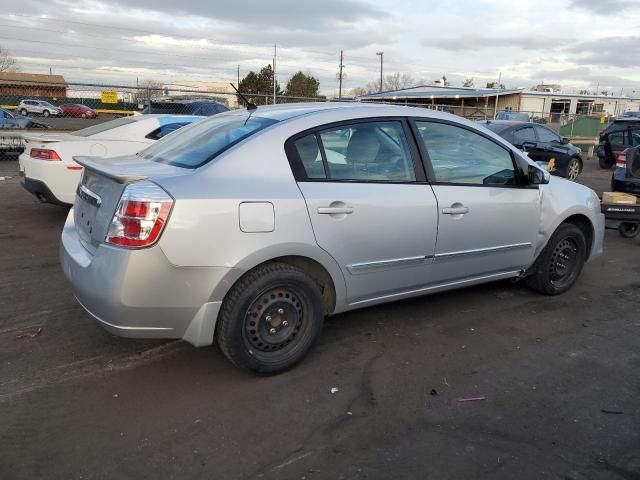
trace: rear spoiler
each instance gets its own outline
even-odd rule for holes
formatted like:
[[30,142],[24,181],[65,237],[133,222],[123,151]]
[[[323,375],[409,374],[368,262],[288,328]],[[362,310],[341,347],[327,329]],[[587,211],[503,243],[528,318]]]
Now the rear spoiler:
[[23,134],[22,137],[25,141],[38,142],[42,143],[59,142],[67,139],[57,134],[51,133],[41,133],[39,134]]
[[146,180],[149,176],[142,175],[138,175],[122,172],[118,172],[117,167],[109,164],[105,159],[100,157],[78,156],[74,156],[72,160],[81,165],[86,169],[90,171],[95,172],[103,176],[122,184],[130,183],[142,180]]

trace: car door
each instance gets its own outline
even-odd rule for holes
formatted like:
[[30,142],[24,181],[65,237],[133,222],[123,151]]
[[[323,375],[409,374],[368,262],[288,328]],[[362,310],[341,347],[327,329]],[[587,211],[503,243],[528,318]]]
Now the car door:
[[514,160],[511,151],[500,143],[470,127],[448,122],[415,120],[414,127],[426,160],[427,174],[438,202],[439,214],[438,235],[432,272],[440,281],[456,282],[479,278],[500,278],[514,275],[532,263],[540,221],[539,200],[539,189],[524,184],[524,173]]
[[426,182],[415,144],[410,134],[406,120],[385,118],[349,122],[324,127],[295,136],[287,142],[287,152],[300,189],[305,199],[317,243],[334,258],[341,268],[347,284],[348,300],[352,304],[378,297],[399,294],[423,285],[429,282],[428,268],[434,253],[437,234],[437,204],[432,190]]
[[561,137],[553,131],[541,125],[535,125],[536,134],[538,138],[538,148],[543,151],[549,162],[555,167],[548,169],[553,172],[555,168],[561,172],[565,169],[570,157],[569,147],[563,143]]

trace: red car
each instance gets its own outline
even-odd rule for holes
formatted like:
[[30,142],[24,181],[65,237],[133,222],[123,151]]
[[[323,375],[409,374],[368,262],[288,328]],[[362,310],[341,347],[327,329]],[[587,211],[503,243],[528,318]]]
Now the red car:
[[98,116],[96,111],[84,105],[78,104],[65,104],[59,106],[65,116],[70,117],[95,118]]

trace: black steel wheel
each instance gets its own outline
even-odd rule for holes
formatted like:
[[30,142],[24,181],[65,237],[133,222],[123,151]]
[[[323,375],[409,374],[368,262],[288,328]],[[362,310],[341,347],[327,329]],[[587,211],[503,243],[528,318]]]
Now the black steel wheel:
[[290,368],[296,364],[306,355],[320,335],[325,314],[320,289],[316,282],[298,268],[282,263],[269,263],[260,266],[249,272],[234,285],[225,298],[219,317],[217,329],[217,339],[223,353],[238,367],[262,373],[276,373]]
[[637,236],[640,232],[640,224],[624,222],[619,225],[618,230],[620,235],[625,238],[633,238]]
[[560,225],[554,233],[534,264],[530,275],[527,279],[528,286],[541,293],[548,295],[555,295],[563,293],[570,289],[575,283],[580,274],[587,257],[587,245],[584,233],[580,228],[572,224],[565,223]]

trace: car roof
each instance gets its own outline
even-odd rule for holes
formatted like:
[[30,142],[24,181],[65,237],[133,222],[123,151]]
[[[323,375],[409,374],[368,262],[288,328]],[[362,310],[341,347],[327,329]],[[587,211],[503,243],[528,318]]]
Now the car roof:
[[[410,116],[449,119],[455,118],[460,123],[478,124],[448,113],[425,108],[360,102],[312,102],[310,103],[302,103],[277,105],[259,106],[252,114],[257,116],[282,121],[304,116],[309,116],[330,111],[339,111],[352,113],[354,118],[361,116],[373,117],[378,116]],[[243,115],[247,113],[247,109],[235,109],[218,115]]]

